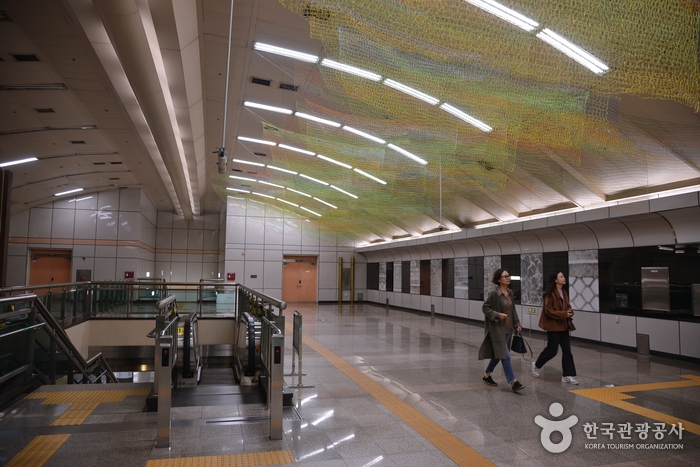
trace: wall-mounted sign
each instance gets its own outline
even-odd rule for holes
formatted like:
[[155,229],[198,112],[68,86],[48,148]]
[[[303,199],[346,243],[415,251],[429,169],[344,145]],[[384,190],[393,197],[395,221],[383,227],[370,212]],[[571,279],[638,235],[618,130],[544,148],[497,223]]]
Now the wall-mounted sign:
[[124,276],[125,279],[133,279],[134,277],[134,271],[125,271]]
[[229,272],[228,274],[227,272],[227,280],[230,281],[235,281],[236,274],[234,273]]

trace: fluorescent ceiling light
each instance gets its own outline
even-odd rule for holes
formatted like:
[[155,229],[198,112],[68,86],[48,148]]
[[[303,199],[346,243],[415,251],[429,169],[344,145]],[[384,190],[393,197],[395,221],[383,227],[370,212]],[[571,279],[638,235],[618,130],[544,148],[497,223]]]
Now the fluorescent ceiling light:
[[85,200],[91,199],[94,197],[92,196],[87,196],[89,197],[78,198],[70,200],[68,200],[69,203],[82,201]]
[[348,169],[352,169],[352,166],[349,165],[335,160],[329,157],[319,154],[318,153],[316,157],[317,157],[321,159],[332,163],[337,165]]
[[337,207],[325,201],[315,197],[313,199],[322,203],[328,206],[334,208],[332,209],[337,209]]
[[342,193],[355,199],[358,199],[358,196],[355,195],[337,187],[333,185],[330,185],[330,187]]
[[390,143],[388,147],[401,154],[423,165],[427,165],[427,161],[401,148]]
[[287,187],[286,189],[293,192],[306,197],[312,198],[312,196],[308,194],[301,192],[291,188]]
[[364,70],[348,65],[331,60],[327,59],[322,59],[321,64],[327,67],[342,71],[358,76],[369,79],[376,82],[381,80],[381,75]]
[[285,187],[281,185],[279,185],[272,183],[260,180],[259,183],[278,188],[280,188],[284,189]]
[[253,182],[257,182],[257,180],[255,179],[243,177],[231,175],[229,175],[229,178],[241,180]]
[[440,108],[462,120],[468,123],[485,132],[492,132],[492,127],[471,116],[460,110],[448,104],[443,103]]
[[309,209],[302,206],[300,206],[300,208],[313,214],[319,217],[323,217],[321,215]]
[[79,188],[75,189],[63,192],[57,193],[53,196],[60,196],[64,195],[78,192],[83,191],[83,188]]
[[38,159],[37,157],[29,157],[31,158],[27,158],[8,162],[0,163],[0,167],[7,167],[11,166],[30,162],[35,161],[39,160]]
[[277,143],[269,141],[246,137],[242,136],[238,136],[237,140],[252,142],[262,144],[264,145],[275,146],[277,145]]
[[550,30],[546,28],[535,35],[539,38],[565,54],[593,72],[597,74],[603,74],[609,70],[608,66],[593,55]]
[[271,45],[258,42],[254,42],[254,49],[260,51],[267,52],[275,54],[293,58],[302,61],[312,63],[318,62],[318,57],[313,55],[300,52]]
[[379,183],[383,185],[384,185],[388,184],[384,181],[365,172],[357,168],[352,169],[358,173]]
[[241,189],[231,188],[227,187],[226,189],[228,190],[237,192],[242,193],[250,193],[250,191]]
[[328,120],[318,117],[313,116],[305,113],[300,112],[296,111],[298,112],[295,112],[295,116],[320,123],[332,126],[336,128],[340,127],[341,125],[342,124],[329,120]]
[[243,106],[262,109],[263,110],[267,110],[290,115],[294,112],[292,110],[257,103],[245,101]]
[[248,161],[237,159],[232,159],[231,162],[233,162],[250,165],[263,167],[266,165],[261,163]]
[[482,9],[518,27],[530,32],[536,29],[539,25],[537,22],[523,15],[492,0],[464,0],[469,3]]
[[314,152],[298,148],[284,144],[279,144],[278,147],[296,152],[312,156],[316,155],[315,154]]
[[270,165],[265,166],[270,169],[271,169],[287,173],[294,175],[297,175],[297,172],[282,168]]
[[350,132],[381,144],[385,144],[387,142],[386,141],[380,138],[371,135],[351,127],[347,126],[343,126],[343,129]]
[[387,78],[383,83],[388,86],[412,96],[429,103],[429,104],[434,105],[438,103],[439,99],[435,98],[424,93],[407,86],[400,83]]
[[295,207],[299,207],[299,205],[288,201],[280,198],[276,198],[277,200],[287,204],[291,205]]
[[317,183],[327,186],[329,185],[329,183],[316,179],[307,175],[303,174],[300,173],[299,175],[304,178],[308,179]]
[[271,199],[275,199],[275,197],[269,195],[256,192],[252,192],[252,194]]

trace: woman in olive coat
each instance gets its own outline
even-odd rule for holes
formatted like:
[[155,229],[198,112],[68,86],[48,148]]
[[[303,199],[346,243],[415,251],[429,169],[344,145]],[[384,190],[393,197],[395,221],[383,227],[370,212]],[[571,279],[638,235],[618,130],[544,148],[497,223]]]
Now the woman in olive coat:
[[515,311],[512,291],[509,287],[510,283],[510,274],[504,269],[497,269],[492,278],[492,282],[499,286],[489,294],[483,305],[482,310],[485,315],[485,337],[479,350],[479,360],[490,359],[482,379],[487,385],[498,386],[491,376],[491,374],[500,360],[502,364],[507,381],[511,386],[513,391],[518,392],[525,387],[516,380],[511,363],[509,345],[513,331],[520,331],[521,328],[518,315]]

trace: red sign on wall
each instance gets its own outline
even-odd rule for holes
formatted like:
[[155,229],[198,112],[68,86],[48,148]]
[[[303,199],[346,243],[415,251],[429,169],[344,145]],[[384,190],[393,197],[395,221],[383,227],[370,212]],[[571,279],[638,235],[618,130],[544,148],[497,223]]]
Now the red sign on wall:
[[134,271],[125,271],[124,276],[125,279],[133,279],[134,277]]
[[227,280],[231,281],[235,281],[236,274],[234,273],[227,273]]

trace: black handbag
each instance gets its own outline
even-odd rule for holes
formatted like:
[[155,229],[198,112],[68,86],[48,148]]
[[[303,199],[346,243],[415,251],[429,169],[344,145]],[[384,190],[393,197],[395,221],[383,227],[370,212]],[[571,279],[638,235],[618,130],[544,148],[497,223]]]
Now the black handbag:
[[532,360],[533,356],[533,353],[529,344],[522,336],[519,331],[514,333],[511,339],[511,343],[510,347],[511,351],[516,353],[523,354],[523,358],[527,361],[526,354],[530,354],[529,360]]

